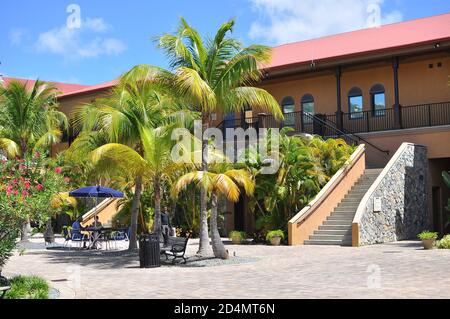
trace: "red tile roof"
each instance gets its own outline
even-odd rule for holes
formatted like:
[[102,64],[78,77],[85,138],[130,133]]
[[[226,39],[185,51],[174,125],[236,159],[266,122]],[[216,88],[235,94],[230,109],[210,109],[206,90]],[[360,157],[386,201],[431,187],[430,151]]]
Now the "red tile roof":
[[317,61],[368,53],[424,44],[428,43],[432,44],[444,40],[450,40],[450,13],[419,19],[350,32],[304,41],[287,44],[276,47],[273,50],[271,63],[264,68],[275,68],[306,63],[310,63],[312,60]]
[[107,82],[96,85],[90,86],[77,90],[60,95],[59,98],[63,98],[65,97],[77,95],[85,93],[91,93],[96,91],[107,90],[117,85],[118,81],[119,80],[113,80],[108,82]]
[[[46,81],[42,81],[45,82],[50,83],[54,85],[60,92],[60,94],[64,94],[78,90],[84,89],[90,87],[86,85],[75,84],[71,84],[58,82]],[[37,80],[18,78],[6,77],[2,77],[3,80],[6,85],[10,82],[13,81],[18,81],[25,84],[27,88],[31,89],[34,85],[36,81]]]
[[[286,67],[331,59],[349,57],[360,54],[366,54],[395,49],[416,46],[429,43],[434,44],[446,40],[450,40],[450,13],[419,19],[350,32],[304,41],[287,44],[273,48],[271,64],[263,66],[267,69]],[[58,96],[61,98],[110,89],[116,85],[118,81],[114,80],[100,84],[91,86],[52,82],[62,93]],[[28,81],[29,87],[34,84],[34,80],[15,79],[22,81]],[[12,78],[4,77],[7,84]]]

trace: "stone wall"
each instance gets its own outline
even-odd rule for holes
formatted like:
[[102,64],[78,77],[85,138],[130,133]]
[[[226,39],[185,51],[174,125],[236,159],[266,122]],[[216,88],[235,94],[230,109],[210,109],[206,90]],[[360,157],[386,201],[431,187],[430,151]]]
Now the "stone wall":
[[[354,223],[358,223],[359,245],[368,245],[416,238],[419,233],[428,227],[427,200],[427,179],[428,163],[426,147],[405,142],[399,149],[380,176],[362,200],[357,212]],[[374,212],[374,200],[377,196],[381,198],[381,212]]]

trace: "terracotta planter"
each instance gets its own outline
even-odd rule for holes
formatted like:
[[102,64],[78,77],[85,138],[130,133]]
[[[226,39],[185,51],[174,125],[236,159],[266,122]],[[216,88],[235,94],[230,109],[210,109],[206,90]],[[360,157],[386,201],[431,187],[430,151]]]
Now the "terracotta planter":
[[429,250],[434,248],[435,247],[436,239],[423,239],[422,242],[425,250]]
[[275,236],[271,238],[270,241],[271,245],[275,246],[279,246],[281,242],[281,237],[279,236]]
[[235,236],[231,238],[233,244],[237,245],[241,244],[242,240],[240,236]]

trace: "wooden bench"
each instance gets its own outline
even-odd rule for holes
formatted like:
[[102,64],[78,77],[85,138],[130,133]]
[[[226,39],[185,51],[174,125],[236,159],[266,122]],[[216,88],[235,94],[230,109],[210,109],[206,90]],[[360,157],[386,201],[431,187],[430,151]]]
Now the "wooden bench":
[[1,276],[0,277],[0,299],[3,299],[7,291],[9,291],[11,288],[9,284],[9,282],[5,277]]
[[161,254],[164,254],[167,260],[171,257],[173,258],[172,263],[174,264],[176,259],[183,259],[183,260],[186,265],[187,260],[184,255],[187,247],[187,245],[189,238],[181,237],[168,237],[166,245],[162,245],[161,250]]

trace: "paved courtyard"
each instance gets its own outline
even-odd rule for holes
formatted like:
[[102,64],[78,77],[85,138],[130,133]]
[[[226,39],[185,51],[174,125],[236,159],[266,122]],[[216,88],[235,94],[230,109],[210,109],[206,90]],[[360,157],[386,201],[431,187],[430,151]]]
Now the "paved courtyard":
[[[47,279],[53,287],[59,290],[62,298],[253,298],[450,298],[450,278],[447,273],[450,262],[450,251],[442,250],[425,251],[421,247],[421,243],[412,241],[358,248],[321,246],[277,247],[253,245],[228,246],[229,252],[245,263],[233,264],[233,260],[224,265],[205,267],[189,267],[165,265],[156,269],[140,269],[138,260],[135,254],[112,252],[46,250],[39,244],[32,244],[21,257],[17,253],[8,263],[3,272],[9,277],[18,274],[38,275]],[[194,256],[197,246],[197,240],[191,240],[188,249],[188,256]]]

